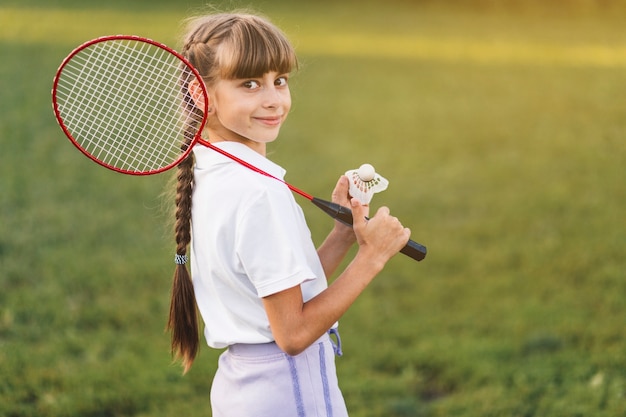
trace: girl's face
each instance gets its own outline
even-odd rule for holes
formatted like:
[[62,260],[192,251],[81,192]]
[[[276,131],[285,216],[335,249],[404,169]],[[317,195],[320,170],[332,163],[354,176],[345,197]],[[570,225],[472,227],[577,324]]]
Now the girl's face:
[[218,80],[213,87],[209,87],[210,106],[212,110],[208,121],[209,137],[210,141],[234,141],[241,142],[265,155],[265,144],[276,139],[280,129],[288,114],[291,107],[291,98],[288,83],[288,74],[282,74],[275,72],[269,72],[257,78],[246,79]]

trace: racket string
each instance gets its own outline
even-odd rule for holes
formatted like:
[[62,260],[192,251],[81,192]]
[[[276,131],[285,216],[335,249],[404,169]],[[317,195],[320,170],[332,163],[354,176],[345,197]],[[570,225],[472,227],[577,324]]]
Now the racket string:
[[[92,70],[88,77],[79,78],[76,82],[81,85],[81,96],[76,99],[80,113],[75,113],[76,120],[72,123],[78,128],[75,133],[76,139],[82,139],[86,150],[98,159],[106,163],[114,164],[113,158],[117,158],[124,149],[120,147],[124,142],[119,137],[120,122],[126,120],[120,119],[119,115],[129,113],[129,98],[120,93],[119,80],[109,83],[114,73],[115,68],[103,65],[109,57],[99,45],[95,45],[88,55],[85,64]],[[92,116],[86,119],[77,119],[83,115]],[[82,70],[80,61],[78,68]],[[98,58],[92,63],[94,57]],[[116,57],[122,62],[121,57]],[[112,105],[117,105],[114,110]],[[107,132],[106,136],[101,134]]]
[[[182,153],[181,147],[184,143],[183,128],[187,123],[202,124],[197,115],[185,115],[183,111],[183,100],[179,84],[181,73],[181,60],[166,50],[144,42],[126,40],[95,44],[73,57],[63,70],[59,80],[57,93],[60,111],[72,135],[80,145],[95,158],[107,164],[126,171],[148,171],[160,169],[176,161]],[[142,44],[139,48],[136,43]]]
[[[141,112],[132,112],[127,120],[127,127],[142,139],[148,142],[143,144],[143,154],[139,154],[136,148],[126,154],[123,161],[128,167],[143,163],[146,169],[151,169],[159,164],[155,160],[155,156],[165,142],[158,143],[154,139],[158,134],[168,136],[168,126],[164,124],[162,119],[154,120],[154,104],[146,101],[143,97],[130,97],[124,101],[128,110],[140,108]],[[156,73],[154,63],[151,56],[146,53],[147,44],[143,44],[140,50],[128,49],[127,45],[120,43],[120,48],[124,48],[124,52],[120,54],[124,59],[119,63],[128,68],[122,85],[127,86],[131,85],[143,90],[142,96],[154,96],[156,92],[168,92],[162,82],[164,75]],[[145,61],[138,61],[132,57],[131,52],[135,52]],[[161,101],[167,97],[159,96],[154,98]],[[156,61],[160,64],[165,64],[165,61]],[[138,160],[140,155],[145,159]],[[147,65],[140,64],[146,61]],[[143,91],[148,86],[148,91]],[[146,110],[151,113],[145,114]],[[139,102],[140,98],[144,101]],[[159,75],[160,79],[155,76]]]
[[[147,56],[151,62],[149,62],[147,74],[138,73],[141,69],[135,68],[135,76],[139,75],[144,76],[153,82],[149,86],[146,94],[153,97],[157,91],[169,91],[163,87],[165,76],[163,71],[155,72],[156,66],[154,64],[155,58]],[[167,136],[169,132],[166,131],[172,127],[164,124],[164,118],[156,118],[155,110],[157,110],[157,104],[149,103],[142,103],[150,112],[144,116],[153,122],[149,125],[145,125],[140,133],[152,133],[151,129],[146,132],[144,129],[148,126],[156,131]],[[156,142],[150,139],[156,135],[145,135],[150,142],[146,149],[152,150],[144,155],[148,161],[152,161],[154,166],[158,167],[163,161],[158,159],[159,155],[166,155],[162,151],[166,149],[165,145],[170,142]],[[159,50],[159,57],[161,60],[165,51]],[[156,60],[157,63],[162,63],[163,61]],[[168,150],[172,150],[168,146]],[[169,79],[172,79],[170,75]]]

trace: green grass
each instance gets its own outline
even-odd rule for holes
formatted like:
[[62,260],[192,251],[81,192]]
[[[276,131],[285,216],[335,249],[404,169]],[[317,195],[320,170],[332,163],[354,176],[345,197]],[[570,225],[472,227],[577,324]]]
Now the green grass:
[[[626,14],[618,2],[562,1],[557,8],[540,7],[540,2],[511,1],[508,9],[490,1],[450,2],[447,9],[426,1],[419,5],[399,0],[393,3],[265,2],[258,6],[284,28],[298,47],[303,66],[291,83],[295,107],[278,141],[270,147],[271,157],[288,169],[287,181],[317,196],[327,198],[339,174],[368,161],[390,180],[390,188],[375,198],[374,205],[388,204],[430,252],[421,264],[396,256],[340,322],[345,355],[337,361],[340,380],[352,417],[518,416],[523,417],[609,417],[626,414],[626,275],[625,113]],[[180,20],[203,3],[190,1],[180,6],[158,1],[146,12],[140,2],[93,3],[31,0],[0,5],[0,217],[0,416],[156,417],[210,415],[208,395],[218,353],[205,347],[191,372],[183,378],[168,354],[168,335],[163,332],[168,307],[173,251],[167,203],[161,197],[170,176],[124,177],[97,166],[75,150],[56,125],[50,103],[51,79],[64,56],[82,41],[110,33],[140,33],[176,47]],[[299,197],[318,243],[330,226],[329,218]]]

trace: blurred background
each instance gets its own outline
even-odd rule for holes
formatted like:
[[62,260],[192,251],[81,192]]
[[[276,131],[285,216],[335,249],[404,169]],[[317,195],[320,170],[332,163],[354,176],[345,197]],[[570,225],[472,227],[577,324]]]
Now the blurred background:
[[[391,182],[388,190],[374,197],[373,208],[386,204],[412,231],[412,238],[428,247],[428,257],[419,264],[403,256],[395,257],[340,322],[345,355],[337,360],[340,382],[352,417],[397,416],[595,416],[626,416],[626,223],[625,165],[626,161],[626,4],[619,0],[529,0],[238,1],[208,5],[203,1],[142,1],[2,0],[0,11],[0,416],[111,417],[210,416],[209,391],[219,352],[204,347],[190,373],[183,377],[169,355],[169,335],[164,333],[175,249],[171,228],[170,172],[150,177],[129,177],[109,171],[88,160],[69,143],[56,123],[51,106],[52,79],[63,58],[79,44],[99,36],[122,33],[146,36],[178,49],[186,16],[247,6],[268,16],[290,36],[300,56],[301,68],[291,79],[293,111],[268,156],[288,169],[287,181],[316,196],[328,199],[339,174],[369,162]],[[317,244],[332,227],[331,220],[298,196]]]

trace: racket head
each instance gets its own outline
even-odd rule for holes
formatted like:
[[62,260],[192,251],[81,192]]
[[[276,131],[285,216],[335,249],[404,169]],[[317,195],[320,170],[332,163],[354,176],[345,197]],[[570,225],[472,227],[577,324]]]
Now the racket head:
[[[206,122],[208,98],[205,85],[199,73],[185,57],[165,45],[143,37],[128,35],[115,35],[93,39],[74,49],[62,62],[54,78],[52,92],[53,109],[59,125],[71,142],[85,155],[100,165],[120,173],[136,175],[149,175],[165,171],[175,166],[187,157],[198,140]],[[196,80],[204,100],[193,100],[186,91],[186,85]]]

